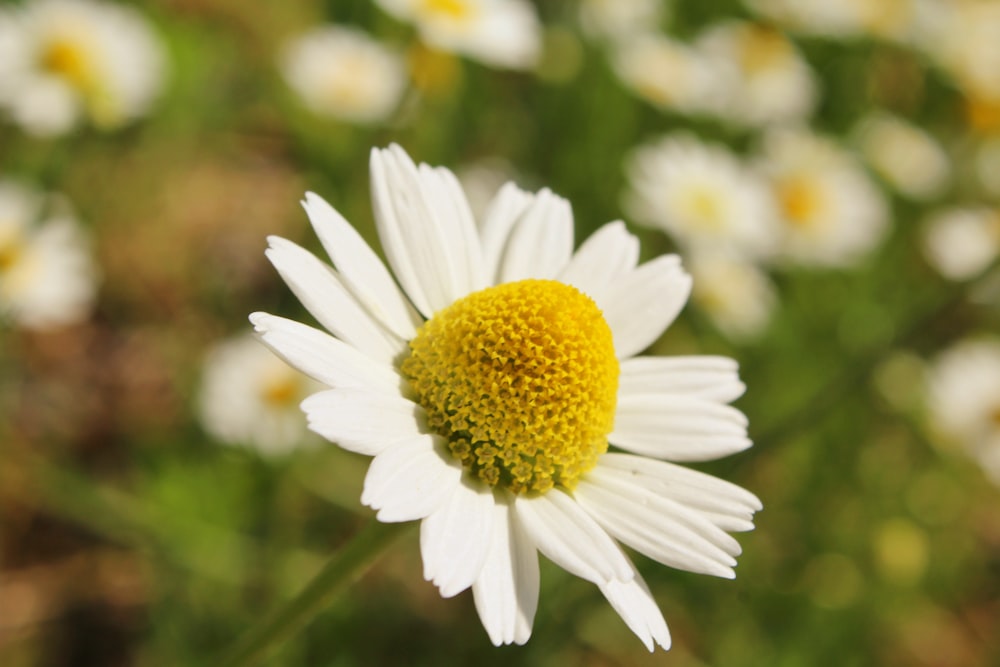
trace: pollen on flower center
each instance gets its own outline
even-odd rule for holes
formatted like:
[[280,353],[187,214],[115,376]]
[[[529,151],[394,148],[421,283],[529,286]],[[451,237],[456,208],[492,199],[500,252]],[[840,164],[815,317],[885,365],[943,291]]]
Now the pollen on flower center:
[[41,58],[41,64],[44,69],[50,72],[64,77],[80,90],[87,90],[91,84],[91,79],[88,62],[85,55],[79,46],[67,40],[54,40],[44,49]]
[[410,353],[400,367],[427,414],[429,428],[446,438],[450,451],[472,475],[492,486],[503,486],[516,493],[544,492],[556,485],[572,489],[581,475],[593,467],[607,447],[607,436],[613,426],[619,370],[609,326],[594,302],[572,286],[549,280],[525,280],[484,289],[453,303],[424,324],[410,343]]

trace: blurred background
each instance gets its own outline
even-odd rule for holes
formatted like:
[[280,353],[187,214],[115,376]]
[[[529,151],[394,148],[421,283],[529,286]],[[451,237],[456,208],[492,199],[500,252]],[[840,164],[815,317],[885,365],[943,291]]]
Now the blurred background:
[[263,310],[310,321],[263,256],[267,234],[280,235],[320,251],[298,202],[308,189],[326,198],[376,246],[366,170],[370,148],[398,141],[416,159],[457,172],[477,212],[508,179],[531,191],[547,186],[573,203],[578,243],[604,222],[622,217],[642,240],[643,258],[677,251],[696,279],[692,302],[652,350],[661,354],[722,354],[738,359],[748,392],[736,403],[750,418],[751,451],[700,468],[753,490],[764,502],[732,582],[691,575],[636,557],[674,635],[671,652],[649,655],[592,586],[543,561],[541,601],[532,639],[524,647],[492,647],[466,593],[447,601],[422,576],[414,531],[265,664],[283,665],[917,665],[957,667],[1000,664],[1000,241],[1000,2],[981,0],[720,0],[710,3],[645,0],[340,0],[251,3],[234,0],[25,0],[0,4],[0,604],[0,665],[210,665],[265,614],[288,600],[374,515],[358,501],[367,461],[308,434],[296,405],[309,388],[249,338],[248,313]]

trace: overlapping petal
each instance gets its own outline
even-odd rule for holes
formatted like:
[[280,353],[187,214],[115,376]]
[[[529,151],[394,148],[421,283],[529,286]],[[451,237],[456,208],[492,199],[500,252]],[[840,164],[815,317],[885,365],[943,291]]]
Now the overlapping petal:
[[391,332],[403,339],[411,339],[422,320],[396,284],[391,275],[376,254],[355,229],[326,201],[312,192],[307,192],[303,204],[315,231],[345,285],[370,314]]
[[384,150],[373,149],[371,159],[372,197],[377,227],[388,261],[406,293],[419,311],[427,318],[456,300],[485,285],[479,241],[469,208],[460,189],[439,171],[426,166],[419,169],[399,146],[393,145]]
[[614,429],[608,437],[609,442],[628,451],[656,458],[677,461],[702,461],[715,459],[741,451],[751,446],[751,441],[746,436],[747,419],[740,411],[730,406],[695,398],[649,394],[629,394],[618,398]]
[[258,312],[251,314],[250,319],[260,340],[290,365],[320,382],[331,387],[363,388],[388,393],[398,393],[402,380],[392,367],[377,362],[346,343],[315,328],[284,318]]
[[682,268],[678,257],[674,255],[663,255],[642,265],[633,271],[621,275],[594,297],[613,333],[616,352],[620,359],[631,357],[645,349],[655,341],[675,319],[687,301],[691,287],[691,278]]
[[383,522],[398,522],[424,519],[439,509],[461,487],[462,468],[458,461],[442,454],[443,444],[438,436],[426,435],[394,443],[376,455],[368,469],[361,498],[362,503],[377,510],[376,518]]
[[420,540],[425,578],[437,585],[443,597],[451,597],[470,587],[478,578],[487,558],[493,537],[494,499],[492,491],[487,488],[478,488],[467,480],[456,488],[455,492],[441,507],[422,522],[420,530]]
[[492,642],[496,645],[513,643],[524,644],[530,636],[538,602],[540,581],[537,551],[519,524],[519,520],[508,502],[499,497],[493,508],[492,535],[486,561],[472,588],[477,612]]
[[285,281],[309,312],[326,328],[338,337],[380,362],[390,364],[407,347],[403,339],[393,335],[377,322],[344,286],[335,271],[306,250],[286,239],[272,236],[268,238],[270,246],[265,253]]

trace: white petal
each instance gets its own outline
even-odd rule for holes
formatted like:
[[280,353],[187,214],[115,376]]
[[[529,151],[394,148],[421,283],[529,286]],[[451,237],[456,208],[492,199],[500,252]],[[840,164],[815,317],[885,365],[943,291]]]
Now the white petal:
[[673,321],[686,303],[691,289],[691,277],[681,268],[679,258],[674,255],[664,255],[643,264],[634,271],[619,277],[601,293],[594,297],[612,331],[616,352],[620,359],[631,357],[645,349],[654,342]]
[[344,283],[360,302],[388,329],[404,340],[412,339],[422,320],[397,286],[389,272],[376,254],[355,229],[332,207],[324,199],[309,191],[303,205],[324,248],[331,258]]
[[569,263],[558,276],[560,281],[574,286],[592,297],[603,292],[619,276],[635,269],[639,256],[639,243],[637,238],[627,231],[623,222],[615,221],[603,226],[588,238],[575,253]]
[[498,283],[499,266],[512,229],[522,214],[534,200],[535,196],[519,188],[511,181],[502,186],[488,207],[480,226],[480,234],[483,256],[484,271],[489,283]]
[[727,578],[734,578],[732,568],[736,563],[734,556],[739,553],[739,545],[733,538],[706,520],[695,512],[637,485],[629,485],[609,475],[601,475],[596,467],[576,487],[575,496],[582,507],[609,533],[623,543],[663,564],[680,569]]
[[284,318],[258,312],[251,314],[250,318],[261,341],[288,363],[302,372],[331,387],[344,387],[365,388],[387,393],[398,392],[401,382],[399,375],[389,366],[375,361],[344,342],[312,327]]
[[494,645],[514,643],[523,644],[529,639],[538,602],[539,592],[539,567],[536,549],[521,527],[509,503],[498,497],[494,504],[493,537],[486,561],[479,576],[472,587],[476,609],[489,636]]
[[493,493],[488,487],[477,488],[464,478],[453,495],[441,507],[421,522],[420,541],[424,573],[424,578],[438,586],[443,597],[451,597],[471,586],[480,574],[487,557],[493,537],[494,498]]
[[348,388],[338,388],[319,392],[305,399],[301,405],[306,414],[310,429],[347,450],[371,456],[379,454],[395,443],[422,436],[426,430],[424,412],[419,406],[398,395]]
[[675,357],[636,357],[620,362],[619,397],[634,394],[672,394],[727,403],[741,396],[745,390],[745,385],[738,379],[738,363],[730,358],[716,356],[679,356]]
[[419,169],[399,146],[393,144],[388,150],[372,150],[371,163],[372,195],[377,227],[387,258],[402,286],[419,311],[427,318],[475,289],[480,281],[472,277],[482,269],[477,235],[471,215],[466,216],[457,212],[469,210],[467,202],[455,200],[456,191],[440,173],[428,167]]
[[530,278],[545,279],[554,279],[566,265],[571,257],[573,244],[573,224],[572,211],[568,202],[544,188],[535,197],[531,204],[524,212],[511,232],[502,260],[499,272],[499,283],[511,282]]
[[633,576],[633,569],[619,548],[609,536],[569,495],[558,489],[553,489],[537,497],[518,496],[515,500],[514,509],[526,532],[532,541],[545,556],[567,571],[589,581],[600,584],[614,579],[627,580]]
[[444,453],[444,444],[438,436],[426,435],[417,438],[396,443],[377,455],[372,461],[365,479],[363,492],[361,497],[362,503],[377,510],[376,519],[385,522],[400,522],[425,518],[433,513],[452,496],[460,485],[463,471],[460,462]]
[[670,648],[671,638],[665,621],[645,582],[637,572],[634,579],[628,582],[614,581],[599,586],[611,605],[635,634],[639,637],[650,652],[654,650],[654,642],[666,650]]
[[464,190],[457,178],[449,169],[442,167],[432,168],[421,163],[420,171],[425,190],[430,196],[429,204],[434,212],[439,212],[446,224],[447,233],[454,235],[459,242],[456,255],[451,259],[462,268],[465,285],[462,292],[456,298],[487,287],[486,273],[483,268],[482,250],[476,222]]
[[739,486],[705,473],[681,466],[640,456],[617,453],[605,453],[599,460],[599,467],[605,471],[613,469],[627,474],[630,482],[641,485],[659,495],[670,498],[700,513],[707,519],[725,531],[753,529],[752,516],[763,507],[761,502],[754,494]]
[[287,284],[306,308],[321,324],[338,337],[380,362],[391,364],[394,358],[406,349],[406,342],[390,333],[374,320],[342,284],[334,271],[311,253],[297,245],[283,238],[271,236],[269,240],[270,247],[265,253]]
[[659,395],[627,395],[618,399],[613,432],[608,437],[609,442],[626,450],[652,457],[680,461],[699,461],[716,459],[751,447],[751,442],[746,436],[746,418],[740,411],[729,406],[698,399]]

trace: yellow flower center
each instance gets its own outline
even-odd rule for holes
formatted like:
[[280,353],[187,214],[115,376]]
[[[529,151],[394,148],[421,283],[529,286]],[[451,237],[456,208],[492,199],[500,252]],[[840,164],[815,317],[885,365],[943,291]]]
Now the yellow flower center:
[[283,368],[278,371],[270,373],[262,379],[260,391],[260,395],[265,405],[280,409],[291,407],[298,403],[303,396],[303,386],[301,378],[290,369]]
[[769,27],[759,26],[750,26],[743,34],[739,50],[740,62],[744,71],[753,74],[760,73],[779,66],[790,60],[794,53],[791,46],[782,33]]
[[6,229],[14,229],[14,225],[5,225],[0,222],[0,275],[11,269],[18,261],[23,251],[23,241],[20,234],[15,231],[4,233]]
[[822,191],[813,180],[802,177],[792,177],[777,185],[777,191],[778,200],[785,218],[795,226],[803,228],[811,226],[813,220],[824,204]]
[[446,17],[452,20],[461,21],[469,18],[472,13],[472,8],[469,3],[464,0],[423,0],[422,5],[422,10],[428,14]]
[[609,326],[594,302],[572,286],[549,280],[525,280],[488,288],[464,297],[436,314],[419,329],[400,368],[427,414],[429,428],[446,438],[450,451],[471,474],[489,485],[505,487],[515,493],[545,492],[556,485],[572,489],[582,474],[590,470],[607,447],[607,436],[613,428],[619,369]]
[[41,56],[41,65],[43,69],[51,73],[62,77],[69,81],[73,86],[82,92],[88,92],[92,85],[92,78],[90,65],[83,49],[77,44],[67,39],[55,39],[44,47]]
[[692,186],[683,199],[681,205],[692,224],[699,229],[705,231],[720,231],[725,227],[724,222],[725,211],[720,194],[716,189],[706,185],[699,186]]

